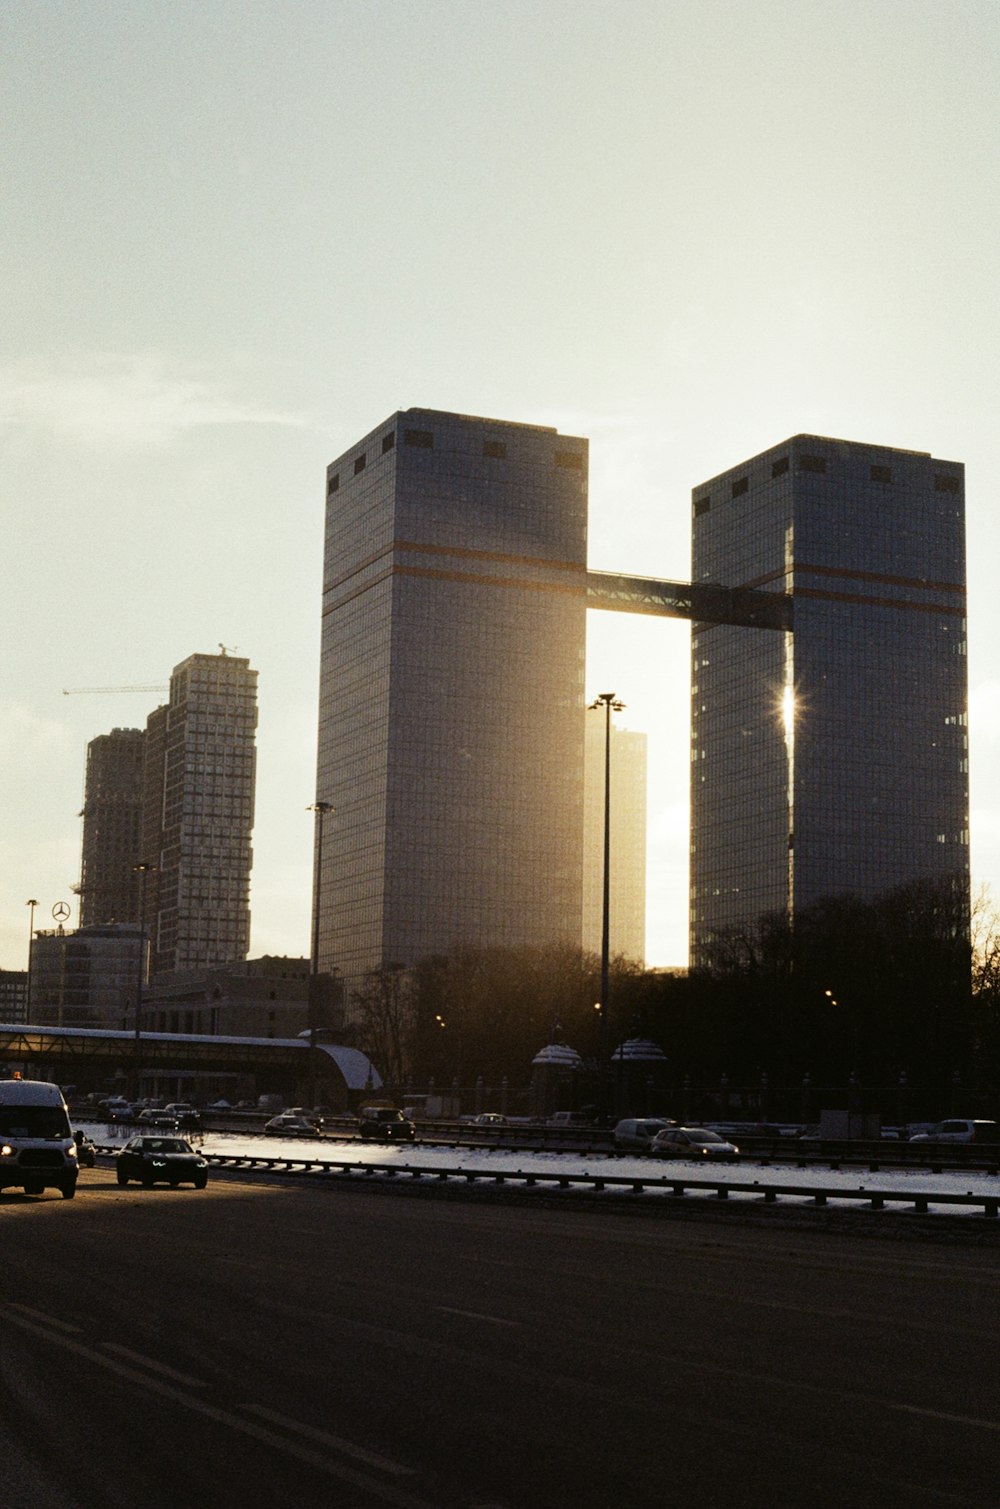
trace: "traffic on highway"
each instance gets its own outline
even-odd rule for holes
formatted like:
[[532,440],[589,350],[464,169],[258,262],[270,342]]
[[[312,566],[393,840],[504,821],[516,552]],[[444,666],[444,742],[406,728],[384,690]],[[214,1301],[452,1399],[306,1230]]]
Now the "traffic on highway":
[[[872,1201],[884,1197],[896,1218],[906,1216],[906,1203],[889,1201],[889,1197],[910,1191],[923,1213],[982,1216],[986,1202],[1000,1197],[1000,1176],[986,1168],[944,1168],[932,1172],[927,1160],[916,1166],[872,1165],[874,1160],[854,1158],[842,1151],[837,1157],[803,1159],[802,1148],[790,1143],[785,1163],[770,1154],[755,1156],[722,1139],[669,1144],[669,1159],[651,1147],[638,1151],[586,1148],[505,1146],[493,1140],[486,1144],[462,1136],[457,1125],[450,1137],[438,1129],[422,1139],[412,1124],[405,1140],[392,1135],[376,1140],[353,1129],[316,1128],[305,1138],[296,1124],[282,1134],[278,1118],[252,1131],[203,1130],[189,1135],[207,1160],[287,1160],[330,1165],[362,1164],[463,1177],[478,1173],[495,1182],[502,1178],[505,1188],[559,1171],[569,1178],[588,1178],[589,1193],[603,1174],[607,1199],[621,1198],[627,1184],[614,1185],[609,1178],[646,1180],[641,1193],[648,1198],[669,1198],[673,1190],[652,1183],[658,1176],[689,1174],[692,1180],[705,1178],[707,1164],[717,1165],[703,1197],[711,1199],[721,1179],[751,1188],[733,1188],[732,1200],[755,1200],[754,1184],[788,1192],[781,1197],[808,1207],[819,1190],[863,1191]],[[134,1130],[129,1124],[80,1123],[104,1156],[114,1157]],[[978,1197],[980,1202],[956,1207],[947,1202],[958,1196]],[[705,1157],[704,1148],[721,1150],[723,1158]],[[289,1120],[301,1121],[301,1112]]]

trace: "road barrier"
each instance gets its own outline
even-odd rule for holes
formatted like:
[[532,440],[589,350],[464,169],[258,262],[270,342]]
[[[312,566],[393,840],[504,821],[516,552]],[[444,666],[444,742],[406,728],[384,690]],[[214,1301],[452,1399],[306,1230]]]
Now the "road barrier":
[[[332,1178],[393,1179],[407,1178],[437,1184],[448,1182],[531,1188],[580,1189],[597,1192],[615,1188],[637,1195],[668,1192],[675,1197],[711,1194],[723,1201],[733,1194],[761,1198],[765,1204],[776,1204],[782,1197],[806,1200],[816,1207],[832,1203],[863,1204],[875,1211],[890,1205],[911,1206],[916,1213],[927,1214],[932,1206],[982,1210],[984,1217],[997,1218],[1000,1213],[1000,1192],[992,1193],[881,1190],[785,1184],[717,1177],[708,1179],[679,1175],[594,1174],[536,1170],[478,1170],[458,1167],[430,1168],[404,1164],[260,1154],[248,1155],[202,1153],[212,1167],[224,1170],[263,1170],[277,1174],[300,1173]],[[97,1145],[99,1155],[113,1157],[119,1148],[115,1145]]]

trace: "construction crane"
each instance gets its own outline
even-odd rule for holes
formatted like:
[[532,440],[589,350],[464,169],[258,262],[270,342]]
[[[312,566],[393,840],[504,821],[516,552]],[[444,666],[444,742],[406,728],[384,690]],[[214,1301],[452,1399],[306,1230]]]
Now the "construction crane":
[[136,685],[92,687],[63,689],[62,695],[91,694],[140,693],[163,693],[168,690],[168,686],[157,684]]

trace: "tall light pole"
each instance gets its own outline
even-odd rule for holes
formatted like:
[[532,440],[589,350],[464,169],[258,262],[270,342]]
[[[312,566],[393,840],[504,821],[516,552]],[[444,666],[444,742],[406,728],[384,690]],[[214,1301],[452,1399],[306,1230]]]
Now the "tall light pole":
[[325,815],[335,810],[330,802],[317,801],[306,808],[315,814],[315,839],[311,958],[308,1005],[309,1055],[308,1078],[308,1102],[311,1110],[317,1103],[316,1086],[316,1063],[319,975],[320,902],[321,898],[324,824]]
[[605,714],[603,877],[602,910],[602,923],[599,1042],[600,1075],[598,1109],[600,1125],[606,1126],[608,1118],[608,1076],[610,1064],[609,987],[610,881],[610,826],[611,804],[610,771],[611,713],[624,710],[625,704],[618,700],[614,692],[600,694],[587,710],[599,710],[603,707]]
[[141,1018],[145,978],[146,952],[146,887],[148,874],[157,868],[152,862],[141,862],[133,866],[133,872],[138,874],[140,882],[139,926],[139,938],[134,1030],[134,1061],[133,1066],[135,1090],[135,1099],[139,1096],[142,1059]]
[[27,1023],[31,1024],[31,974],[34,928],[34,917],[35,909],[39,904],[37,900],[33,898],[26,901],[26,906],[30,909],[29,916],[28,963],[27,971],[25,1009]]

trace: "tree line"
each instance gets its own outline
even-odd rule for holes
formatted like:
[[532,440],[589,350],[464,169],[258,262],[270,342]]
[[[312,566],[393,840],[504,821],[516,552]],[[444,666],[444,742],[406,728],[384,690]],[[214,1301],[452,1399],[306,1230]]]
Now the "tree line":
[[[984,897],[970,913],[967,889],[960,876],[953,881],[917,881],[868,901],[850,895],[829,897],[789,918],[781,913],[761,916],[752,927],[729,929],[713,938],[705,965],[686,974],[646,970],[622,957],[611,960],[609,1021],[612,1045],[640,1035],[664,1049],[670,1082],[752,1084],[766,1074],[771,1083],[846,1083],[852,1075],[866,1084],[945,1084],[957,1074],[967,1083],[1000,1084],[1000,922]],[[375,1061],[388,1084],[474,1082],[527,1084],[533,1058],[543,1045],[560,1038],[593,1064],[599,1056],[599,957],[568,945],[462,949],[421,959],[411,970],[397,966],[370,973],[352,1001],[353,1038]]]

